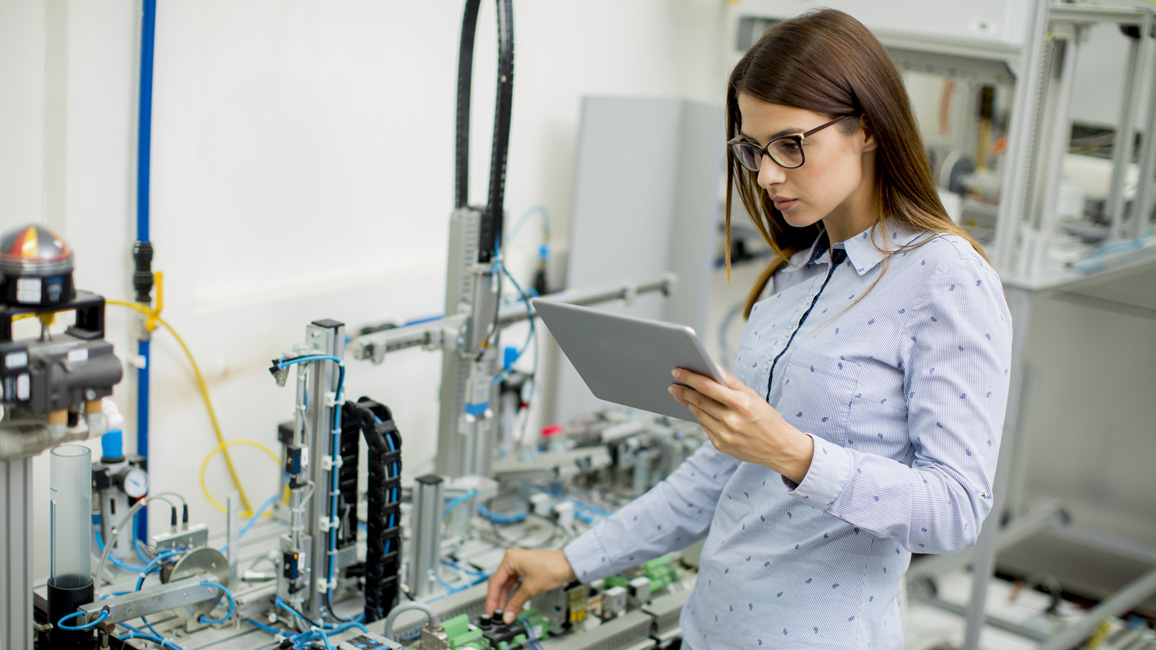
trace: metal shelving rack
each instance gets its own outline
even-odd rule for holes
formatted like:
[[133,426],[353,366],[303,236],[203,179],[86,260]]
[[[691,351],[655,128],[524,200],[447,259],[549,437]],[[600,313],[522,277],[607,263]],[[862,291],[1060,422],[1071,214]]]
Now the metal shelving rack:
[[[908,579],[924,578],[973,564],[972,598],[965,607],[913,590],[912,596],[967,617],[963,650],[976,650],[985,624],[996,626],[1040,643],[1040,649],[1057,650],[1079,646],[1105,618],[1123,613],[1156,592],[1156,566],[1090,610],[1085,618],[1051,635],[986,613],[986,598],[998,553],[1047,527],[1067,524],[1059,503],[1051,500],[1023,508],[1014,494],[1009,501],[1010,475],[1022,475],[1026,464],[1025,347],[1033,301],[1057,294],[1086,294],[1116,279],[1156,269],[1156,246],[1123,246],[1126,252],[1109,258],[1092,270],[1072,268],[1049,260],[1046,247],[1060,227],[1056,214],[1063,155],[1069,147],[1071,101],[1080,46],[1091,26],[1104,23],[1137,28],[1140,37],[1132,40],[1116,129],[1117,137],[1106,213],[1110,220],[1108,245],[1137,242],[1149,234],[1153,202],[1153,171],[1156,164],[1156,138],[1144,137],[1139,152],[1133,152],[1130,139],[1139,116],[1139,80],[1156,74],[1147,68],[1156,35],[1156,7],[1095,5],[1033,0],[1021,4],[1008,0],[1003,9],[1004,20],[1022,26],[1022,32],[1007,28],[1000,37],[972,38],[894,29],[869,22],[886,13],[880,4],[864,10],[857,3],[834,0],[826,4],[852,13],[875,12],[863,19],[885,45],[901,69],[1014,88],[1007,127],[1007,147],[1001,163],[1002,190],[988,252],[1003,279],[1016,330],[1013,346],[1012,379],[1003,443],[996,479],[994,509],[974,549],[957,555],[928,557],[913,563]],[[739,50],[763,25],[810,8],[799,0],[743,0],[736,9],[740,20]],[[1134,153],[1138,154],[1140,185],[1129,211],[1124,196],[1125,168]],[[1154,83],[1142,129],[1145,135],[1156,133],[1156,87]],[[1097,544],[1106,554],[1116,551],[1110,539]],[[1001,8],[988,3],[983,10],[998,14]],[[1090,534],[1085,540],[1096,546],[1098,537]],[[935,11],[934,2],[919,11]],[[920,22],[908,16],[903,24]]]

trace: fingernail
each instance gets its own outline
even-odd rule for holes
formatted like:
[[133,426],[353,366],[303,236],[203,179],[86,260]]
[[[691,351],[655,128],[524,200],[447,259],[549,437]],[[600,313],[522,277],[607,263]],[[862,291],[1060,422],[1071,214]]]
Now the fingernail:
[[508,610],[504,612],[503,619],[504,623],[509,624],[513,622],[515,618],[515,615],[513,611]]
[[674,378],[679,378],[680,371],[678,369],[674,369],[671,373]]
[[674,395],[676,391],[676,388],[672,385],[673,386],[668,386],[668,392],[672,395]]

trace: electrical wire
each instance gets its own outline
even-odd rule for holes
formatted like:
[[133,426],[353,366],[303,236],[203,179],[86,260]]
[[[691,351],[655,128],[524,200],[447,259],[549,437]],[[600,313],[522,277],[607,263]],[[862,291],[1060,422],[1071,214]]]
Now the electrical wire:
[[511,515],[503,515],[491,512],[485,504],[478,504],[478,514],[488,520],[501,524],[505,524],[518,523],[525,520],[528,513],[522,512]]
[[528,376],[528,380],[530,384],[529,394],[526,396],[525,403],[527,404],[518,443],[525,441],[527,429],[530,419],[529,411],[530,407],[533,403],[534,395],[537,389],[537,381],[536,374],[538,369],[539,357],[539,349],[538,336],[533,337],[533,370]]
[[529,513],[529,516],[537,517],[551,523],[551,532],[547,539],[532,546],[518,540],[514,540],[508,537],[499,530],[497,521],[490,519],[491,526],[494,534],[500,542],[511,548],[516,547],[522,547],[534,549],[543,549],[551,547],[560,532],[567,538],[570,536],[561,524],[553,519],[534,513]]
[[[144,570],[144,567],[137,566],[128,564],[110,554],[109,559],[114,565],[122,569],[139,572]],[[94,537],[99,550],[103,552],[104,550],[104,543],[100,531],[94,528]]]
[[120,641],[124,641],[133,638],[139,638],[157,643],[163,647],[167,647],[173,650],[183,650],[181,647],[166,639],[161,634],[148,634],[132,626],[125,623],[118,623],[119,626],[129,630],[130,634],[116,638]]
[[445,518],[453,509],[462,504],[479,495],[478,490],[472,490],[464,495],[452,500],[450,504],[443,510],[443,518]]
[[[227,622],[233,615],[235,608],[235,603],[234,598],[230,591],[224,586],[216,582],[210,581],[202,581],[200,584],[204,586],[208,586],[217,588],[221,590],[223,595],[228,598],[229,606],[228,611],[222,619],[210,619],[203,615],[199,618],[200,623],[211,624],[219,624]],[[217,601],[219,604],[219,596]]]
[[82,631],[91,629],[100,623],[109,618],[110,614],[109,610],[103,609],[99,617],[81,626],[71,626],[65,625],[65,621],[78,617],[85,616],[88,612],[78,611],[67,615],[62,618],[56,623],[56,627],[64,630],[73,631]]
[[320,627],[323,625],[310,619],[283,601],[280,596],[277,596],[274,602],[275,606],[282,608],[289,612],[312,627]]
[[240,540],[243,536],[249,532],[261,516],[276,500],[282,496],[280,489],[277,494],[275,494],[264,502],[259,508],[257,512],[253,515],[245,526],[239,531],[237,539]]
[[505,274],[520,295],[526,307],[528,316],[529,328],[527,338],[521,349],[517,353],[514,359],[510,363],[493,381],[495,385],[500,383],[508,376],[512,369],[513,364],[517,362],[529,347],[535,336],[535,315],[530,303],[530,295],[517,283],[499,256],[498,265],[501,272]]
[[570,502],[578,509],[583,510],[600,517],[605,518],[610,517],[612,513],[606,510],[592,505],[566,494],[559,490],[548,490],[539,486],[535,486],[539,489],[547,492],[556,498],[560,498]]
[[241,619],[250,625],[274,635],[275,638],[285,635],[284,631],[276,629],[248,617]]
[[[162,493],[155,495],[143,498],[137,501],[130,509],[110,530],[111,537],[114,537],[119,534],[119,530],[128,522],[132,521],[132,517],[151,501],[171,493]],[[104,568],[112,549],[112,545],[106,545],[99,562],[95,573],[96,579],[96,590],[94,595],[99,597],[103,588],[102,579]]]
[[151,551],[140,539],[134,539],[134,549],[139,559],[147,565],[150,560],[142,550],[152,552],[155,556],[155,552]]
[[388,639],[392,639],[395,633],[393,627],[396,621],[400,615],[408,611],[412,611],[416,610],[425,613],[431,625],[436,625],[440,624],[440,620],[435,610],[427,604],[417,601],[409,601],[411,602],[402,603],[395,607],[385,619],[382,630],[382,635]]
[[[148,575],[162,566],[163,561],[179,554],[175,552],[168,552],[164,553],[159,553],[146,567],[141,573],[135,587],[135,591],[140,591]],[[148,630],[159,638],[163,639],[163,637],[150,623],[143,614],[140,618],[142,622]]]
[[308,362],[333,361],[337,366],[339,371],[332,409],[332,422],[330,455],[332,464],[329,470],[330,476],[330,506],[328,516],[329,526],[329,557],[327,578],[326,601],[329,606],[329,615],[342,622],[349,622],[354,619],[341,617],[331,610],[332,594],[335,581],[336,537],[340,522],[338,512],[340,447],[339,438],[341,431],[341,404],[344,398],[345,365],[343,359],[330,355],[310,355],[287,360],[283,358],[273,364],[281,368]]
[[528,209],[519,219],[514,225],[506,239],[507,244],[513,241],[523,225],[529,218],[537,214],[542,216],[542,220],[543,231],[548,240],[549,226],[549,215],[545,205],[537,204]]
[[539,642],[532,623],[528,618],[523,616],[518,619],[518,621],[522,626],[528,638],[526,646],[528,646],[530,650],[541,650],[542,647]]
[[[160,304],[155,310],[146,308],[138,304],[113,300],[106,300],[106,304],[118,306],[134,310],[147,316],[146,327],[152,332],[158,323],[170,332],[187,357],[194,372],[198,388],[201,394],[207,410],[219,445],[224,445],[226,441],[222,433],[208,390],[207,384],[192,353],[181,337],[169,323],[159,316]],[[231,457],[226,450],[223,454],[227,467],[235,488],[239,492],[243,507],[246,512],[251,512],[252,508]],[[158,296],[161,288],[158,282]]]
[[140,591],[148,575],[162,566],[163,561],[172,557],[179,555],[179,553],[173,552],[166,553],[160,554],[152,560],[146,568],[142,570],[137,582],[135,589],[135,591]]
[[[204,459],[201,466],[199,475],[202,491],[209,503],[218,511],[226,512],[227,508],[215,499],[209,490],[206,479],[206,472],[209,462],[218,452],[228,458],[227,453],[228,448],[237,445],[253,447],[263,452],[273,460],[280,469],[281,459],[269,447],[257,441],[245,439],[235,439],[223,442],[212,449]],[[243,509],[240,515],[244,517],[250,517],[254,514],[250,506],[243,501]]]
[[484,576],[488,578],[491,575],[484,572],[467,568],[449,560],[443,559],[440,562],[457,570],[472,576]]

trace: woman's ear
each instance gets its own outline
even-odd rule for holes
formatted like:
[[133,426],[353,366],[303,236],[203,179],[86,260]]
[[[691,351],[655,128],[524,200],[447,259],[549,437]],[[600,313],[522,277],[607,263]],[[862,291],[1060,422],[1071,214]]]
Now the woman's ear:
[[877,149],[877,142],[866,116],[861,116],[859,119],[860,123],[859,126],[863,133],[862,150],[863,153],[873,151]]

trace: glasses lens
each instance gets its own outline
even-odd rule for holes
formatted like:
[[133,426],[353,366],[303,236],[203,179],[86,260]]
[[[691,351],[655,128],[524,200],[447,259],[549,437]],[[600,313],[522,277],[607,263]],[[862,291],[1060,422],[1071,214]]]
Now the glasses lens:
[[758,171],[759,167],[759,158],[762,156],[757,147],[748,143],[731,143],[731,149],[732,153],[741,165],[745,168],[751,171]]
[[785,168],[794,168],[803,165],[803,155],[801,143],[795,137],[785,137],[770,143],[769,152],[774,159]]

